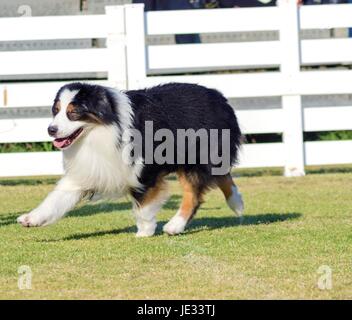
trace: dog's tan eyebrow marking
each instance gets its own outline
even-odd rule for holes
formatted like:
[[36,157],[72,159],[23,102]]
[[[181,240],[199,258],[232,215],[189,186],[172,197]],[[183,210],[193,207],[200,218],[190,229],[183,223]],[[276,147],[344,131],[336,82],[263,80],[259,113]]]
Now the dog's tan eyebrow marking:
[[66,109],[67,112],[70,113],[75,111],[75,106],[71,103],[69,104],[68,105]]
[[66,112],[68,119],[72,121],[76,121],[79,120],[80,116],[76,109],[77,108],[74,104],[70,103],[69,103],[66,108]]

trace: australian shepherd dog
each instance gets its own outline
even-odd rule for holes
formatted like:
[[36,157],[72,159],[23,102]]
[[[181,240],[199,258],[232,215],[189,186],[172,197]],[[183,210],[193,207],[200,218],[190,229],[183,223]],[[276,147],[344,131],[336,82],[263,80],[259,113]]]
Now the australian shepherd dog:
[[195,214],[203,200],[204,193],[210,188],[219,187],[223,194],[229,207],[237,216],[241,216],[243,209],[242,198],[230,174],[231,167],[236,164],[241,140],[241,132],[233,109],[223,95],[216,90],[193,84],[171,83],[141,90],[122,91],[102,86],[83,83],[71,83],[62,87],[57,93],[52,108],[53,120],[48,128],[49,135],[54,138],[53,145],[63,151],[64,175],[53,190],[39,206],[29,213],[19,217],[18,222],[26,227],[35,227],[51,225],[70,211],[82,198],[113,197],[129,195],[133,204],[133,212],[136,219],[138,237],[152,236],[157,228],[156,215],[167,198],[166,177],[170,174],[176,175],[183,190],[183,197],[178,211],[163,227],[164,232],[170,235],[182,233]]

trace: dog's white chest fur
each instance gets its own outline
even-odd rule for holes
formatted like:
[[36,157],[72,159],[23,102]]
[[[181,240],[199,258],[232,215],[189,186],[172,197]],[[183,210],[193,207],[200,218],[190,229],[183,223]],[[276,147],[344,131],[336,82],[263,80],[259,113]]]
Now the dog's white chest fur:
[[120,196],[125,194],[130,187],[139,187],[138,176],[141,168],[135,165],[130,165],[127,160],[123,156],[122,150],[117,147],[118,128],[114,125],[108,126],[97,126],[92,130],[82,139],[78,141],[70,148],[64,151],[64,164],[66,175],[74,184],[85,190],[90,190],[110,196]]

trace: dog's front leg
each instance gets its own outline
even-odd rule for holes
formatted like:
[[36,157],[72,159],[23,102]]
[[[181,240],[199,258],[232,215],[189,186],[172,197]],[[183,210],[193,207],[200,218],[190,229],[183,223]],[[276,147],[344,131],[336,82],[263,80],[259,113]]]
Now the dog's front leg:
[[63,178],[59,183],[55,189],[50,193],[40,205],[29,213],[21,215],[16,221],[26,227],[34,227],[45,226],[54,223],[62,217],[78,203],[82,196],[82,191],[75,187],[70,183]]

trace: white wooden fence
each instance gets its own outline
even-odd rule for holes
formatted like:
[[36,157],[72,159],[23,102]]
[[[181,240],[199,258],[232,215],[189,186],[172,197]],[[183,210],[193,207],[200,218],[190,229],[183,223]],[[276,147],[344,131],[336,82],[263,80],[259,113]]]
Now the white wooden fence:
[[[231,98],[280,96],[282,100],[282,109],[238,110],[238,117],[244,133],[283,133],[283,143],[247,144],[243,146],[240,167],[284,167],[286,176],[304,175],[304,165],[318,165],[352,163],[352,141],[329,141],[303,142],[303,132],[341,130],[352,130],[352,106],[336,107],[302,108],[301,95],[347,94],[352,92],[352,70],[318,71],[301,71],[301,65],[352,63],[352,39],[324,39],[299,41],[300,29],[326,29],[352,26],[352,5],[326,5],[297,7],[294,0],[281,0],[279,7],[150,12],[144,14],[142,5],[107,6],[105,15],[18,18],[0,18],[0,35],[0,41],[14,40],[53,39],[107,38],[107,48],[87,49],[0,52],[0,74],[8,75],[77,72],[108,72],[107,81],[95,81],[123,89],[133,89],[172,81],[197,83],[218,89]],[[277,41],[145,46],[145,35],[249,31],[278,30],[281,38]],[[0,176],[43,175],[62,173],[61,152],[22,153],[0,154]],[[65,82],[0,83],[0,108],[50,106],[57,89]],[[0,119],[0,143],[51,141],[45,132],[50,119]],[[279,72],[224,73],[193,75],[179,75],[186,72],[204,70],[245,69],[279,67]]]

